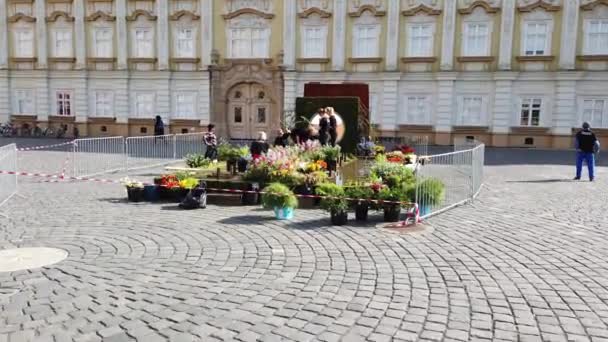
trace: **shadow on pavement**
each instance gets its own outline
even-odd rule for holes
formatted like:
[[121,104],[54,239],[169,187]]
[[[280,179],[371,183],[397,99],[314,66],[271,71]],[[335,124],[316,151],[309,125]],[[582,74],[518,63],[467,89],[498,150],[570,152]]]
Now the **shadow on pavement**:
[[550,183],[569,182],[574,182],[574,180],[570,179],[544,179],[540,180],[528,180],[510,181],[506,181],[506,183]]
[[268,216],[248,215],[240,215],[242,216],[237,216],[225,218],[218,221],[219,223],[226,224],[236,224],[234,225],[243,224],[263,224],[269,221],[276,221],[273,217]]

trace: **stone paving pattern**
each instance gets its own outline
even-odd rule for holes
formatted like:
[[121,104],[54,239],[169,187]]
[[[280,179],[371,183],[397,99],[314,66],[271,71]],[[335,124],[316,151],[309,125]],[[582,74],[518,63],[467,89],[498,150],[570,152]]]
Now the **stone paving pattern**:
[[[487,182],[477,201],[429,220],[433,233],[399,234],[369,226],[330,227],[327,213],[299,210],[293,222],[275,221],[270,213],[255,207],[214,207],[193,211],[181,211],[169,204],[130,204],[125,202],[126,193],[121,186],[86,183],[44,183],[31,179],[23,179],[21,194],[0,211],[10,215],[10,219],[0,218],[0,248],[42,246],[66,249],[70,255],[65,261],[45,268],[0,274],[0,342],[33,341],[401,341],[608,341],[608,243],[605,232],[608,227],[608,169],[600,168],[596,183],[567,181],[572,177],[571,154],[565,153],[556,165],[514,165],[506,158],[488,154]],[[507,153],[515,164],[540,163],[538,152],[516,151]],[[39,161],[44,161],[45,152],[34,152]]]

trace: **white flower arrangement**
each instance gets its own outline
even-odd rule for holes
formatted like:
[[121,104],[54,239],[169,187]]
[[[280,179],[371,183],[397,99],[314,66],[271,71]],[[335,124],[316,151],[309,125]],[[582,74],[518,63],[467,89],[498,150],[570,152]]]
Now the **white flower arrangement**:
[[120,180],[120,182],[128,188],[144,188],[144,184],[141,182],[134,180],[130,179],[129,177],[125,177]]

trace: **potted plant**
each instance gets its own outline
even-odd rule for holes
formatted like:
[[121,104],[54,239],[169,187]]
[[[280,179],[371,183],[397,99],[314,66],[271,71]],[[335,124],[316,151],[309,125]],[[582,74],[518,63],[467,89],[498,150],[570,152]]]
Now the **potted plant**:
[[211,160],[207,159],[203,155],[199,154],[188,154],[185,159],[186,165],[190,168],[203,168],[207,167],[211,164]]
[[383,201],[382,205],[384,213],[384,222],[395,222],[399,221],[400,214],[401,210],[401,203],[406,196],[406,194],[402,186],[397,186],[391,187],[387,186],[379,191],[378,196],[381,201]]
[[431,213],[433,207],[438,205],[442,203],[444,199],[445,195],[445,186],[441,180],[434,178],[427,178],[416,184],[416,188],[414,191],[416,194],[416,200],[418,203],[421,217]]
[[368,184],[355,183],[345,186],[345,191],[346,195],[349,199],[351,204],[355,210],[355,216],[357,221],[366,221],[368,217],[369,204],[369,200],[374,194],[372,189]]
[[238,157],[237,166],[238,172],[242,173],[246,171],[249,161],[248,157],[249,158],[250,154],[249,149],[247,146],[243,146],[236,149],[237,154],[238,152]]
[[130,202],[141,202],[144,198],[144,184],[141,182],[135,181],[128,178],[123,178],[122,182],[125,186],[127,190],[128,200]]
[[324,146],[321,150],[323,154],[325,162],[327,163],[327,169],[329,172],[336,171],[337,167],[337,162],[340,156],[341,147],[338,145],[335,146]]
[[223,143],[218,146],[218,156],[220,161],[226,161],[226,167],[228,172],[234,173],[239,155],[238,147],[235,147],[227,143]]
[[346,199],[344,188],[339,185],[331,183],[321,183],[316,189],[316,193],[321,196],[325,196],[321,200],[320,204],[321,208],[329,212],[331,216],[331,221],[333,225],[345,225],[347,222],[347,215],[348,203]]
[[298,205],[297,199],[293,192],[285,185],[278,183],[272,183],[263,190],[264,192],[262,196],[262,203],[265,208],[273,208],[276,218],[280,220],[287,220],[293,218],[294,210]]

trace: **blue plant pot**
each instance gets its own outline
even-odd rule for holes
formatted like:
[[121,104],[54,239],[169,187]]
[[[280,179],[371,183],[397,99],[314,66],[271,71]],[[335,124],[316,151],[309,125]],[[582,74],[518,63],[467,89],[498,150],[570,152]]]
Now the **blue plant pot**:
[[275,207],[274,209],[275,217],[276,219],[283,220],[288,220],[293,219],[294,213],[294,208],[285,207],[281,208]]
[[145,201],[154,202],[158,201],[160,199],[160,195],[158,189],[158,187],[154,185],[147,185],[145,186],[144,187],[144,199]]
[[430,205],[422,205],[420,206],[419,207],[419,214],[420,216],[424,216],[431,213],[432,211],[432,206]]

